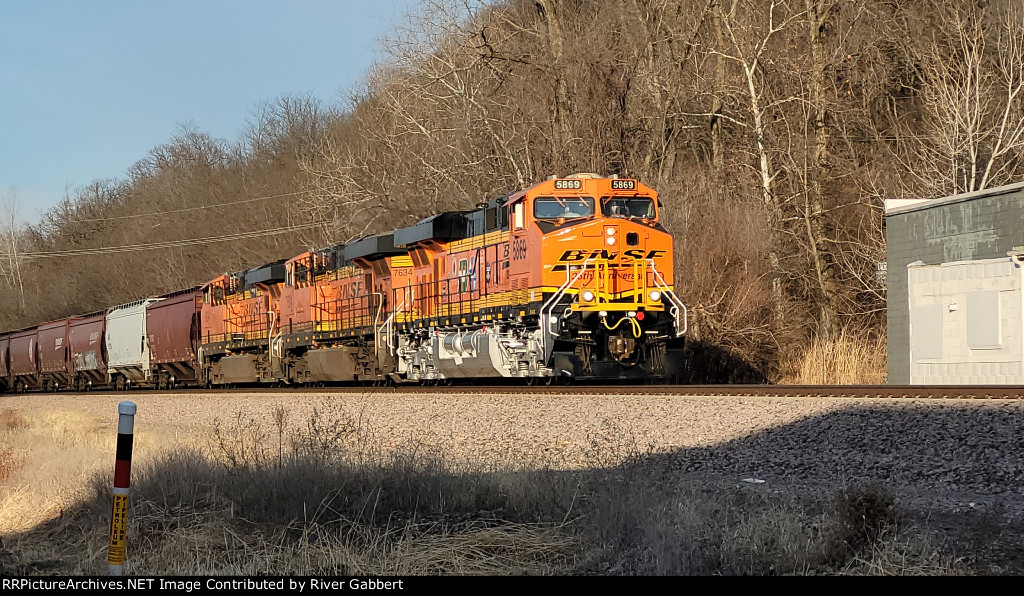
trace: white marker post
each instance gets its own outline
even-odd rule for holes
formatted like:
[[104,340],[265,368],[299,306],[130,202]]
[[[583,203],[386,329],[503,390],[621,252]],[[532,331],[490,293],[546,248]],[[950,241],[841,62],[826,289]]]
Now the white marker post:
[[133,437],[134,417],[137,409],[135,402],[123,401],[118,404],[118,422],[113,497],[108,555],[109,575],[114,576],[122,575],[126,554],[126,532]]

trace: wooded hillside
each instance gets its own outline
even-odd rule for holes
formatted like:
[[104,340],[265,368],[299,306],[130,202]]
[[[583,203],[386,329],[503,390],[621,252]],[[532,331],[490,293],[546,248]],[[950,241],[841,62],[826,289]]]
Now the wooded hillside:
[[776,378],[796,369],[812,341],[853,336],[867,340],[884,335],[885,292],[875,268],[884,260],[883,199],[906,197],[937,197],[1020,181],[1024,167],[1024,11],[1016,0],[622,0],[513,0],[482,5],[464,0],[430,0],[383,44],[384,56],[349,100],[326,106],[302,96],[278,99],[258,108],[249,130],[232,142],[187,128],[143,158],[120,180],[99,181],[79,190],[27,230],[12,226],[10,195],[0,257],[0,325],[10,329],[198,284],[216,275],[409,224],[437,210],[462,209],[556,175],[586,172],[637,178],[657,189],[665,206],[665,224],[675,236],[677,292],[690,308],[691,337],[737,352]]

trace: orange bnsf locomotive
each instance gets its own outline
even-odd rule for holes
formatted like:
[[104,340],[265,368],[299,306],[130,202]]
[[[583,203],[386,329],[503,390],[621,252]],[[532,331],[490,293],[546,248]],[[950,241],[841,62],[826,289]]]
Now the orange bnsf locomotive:
[[575,380],[671,380],[679,377],[687,310],[673,291],[672,238],[660,224],[657,192],[635,180],[579,175],[548,180],[524,190],[479,204],[475,210],[440,213],[407,227],[219,277],[202,286],[6,334],[0,334],[0,379],[8,388],[29,389],[218,386],[261,383],[312,384],[343,382],[418,382],[429,384],[457,379],[521,379],[530,384]]
[[672,291],[672,238],[659,224],[657,193],[634,180],[578,175],[563,179],[553,179],[500,199],[492,200],[467,213],[443,213],[394,232],[395,244],[405,249],[414,263],[411,282],[393,289],[394,346],[392,351],[398,376],[412,381],[476,377],[521,377],[533,382],[557,379],[642,379],[674,377],[680,360],[669,352],[680,349],[686,326],[686,309]]

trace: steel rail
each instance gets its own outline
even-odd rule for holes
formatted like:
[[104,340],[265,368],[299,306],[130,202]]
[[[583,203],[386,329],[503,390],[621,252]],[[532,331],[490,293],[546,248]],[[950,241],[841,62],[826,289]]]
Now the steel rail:
[[[254,386],[180,389],[181,393],[293,393],[382,394],[405,393],[465,395],[500,394],[561,395],[639,395],[711,397],[792,398],[918,399],[929,400],[956,399],[1024,400],[1024,386],[998,385],[968,386],[830,385],[648,385],[602,384],[539,385],[497,384],[480,385],[472,384],[442,384],[426,386],[411,383],[407,384],[382,386],[360,385],[289,386]],[[104,395],[125,393],[110,391],[91,391],[80,395]],[[135,389],[129,393],[143,395],[149,392],[168,393],[151,389]]]

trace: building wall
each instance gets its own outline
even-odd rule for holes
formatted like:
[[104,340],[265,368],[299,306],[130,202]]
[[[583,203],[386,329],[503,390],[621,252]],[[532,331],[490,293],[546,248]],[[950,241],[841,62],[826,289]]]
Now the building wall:
[[940,265],[917,265],[909,267],[910,333],[910,383],[914,385],[972,385],[1024,383],[1024,345],[1022,341],[1022,288],[1021,281],[1024,264],[1016,258],[1001,257],[993,259],[947,263]]
[[931,201],[889,211],[886,215],[887,289],[887,356],[888,384],[908,384],[910,380],[910,347],[908,281],[908,265],[920,261],[926,265],[1004,257],[1016,247],[1024,247],[1024,183]]

